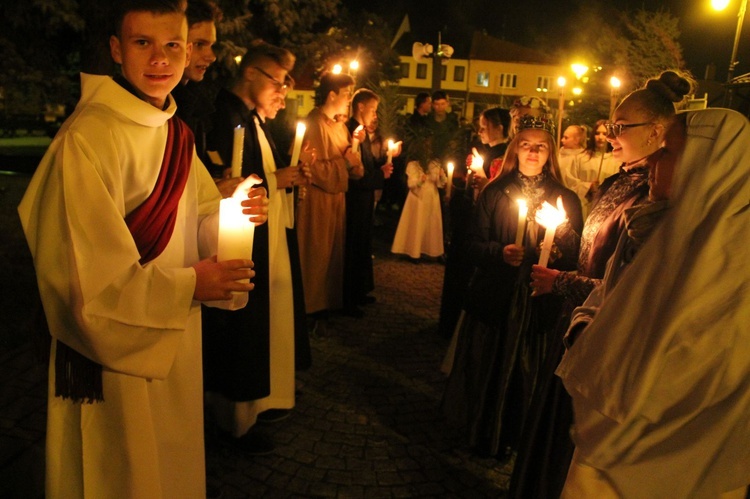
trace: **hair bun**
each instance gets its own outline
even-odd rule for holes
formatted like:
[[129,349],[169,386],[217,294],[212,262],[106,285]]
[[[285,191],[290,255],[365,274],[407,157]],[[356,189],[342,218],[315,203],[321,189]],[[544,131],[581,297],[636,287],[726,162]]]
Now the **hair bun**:
[[685,96],[694,93],[695,89],[695,82],[690,75],[680,74],[674,71],[669,70],[661,73],[658,77],[647,80],[646,88],[655,92],[673,102],[679,102],[683,100]]

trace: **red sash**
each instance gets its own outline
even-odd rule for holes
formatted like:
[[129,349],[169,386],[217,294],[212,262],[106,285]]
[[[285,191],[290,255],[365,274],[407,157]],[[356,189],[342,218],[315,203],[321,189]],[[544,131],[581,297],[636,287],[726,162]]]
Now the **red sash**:
[[190,170],[194,146],[194,137],[188,126],[176,116],[168,120],[168,133],[163,161],[156,183],[152,192],[144,202],[125,217],[126,223],[132,235],[141,256],[140,263],[144,264],[158,257],[169,243],[174,229],[179,202],[182,196]]

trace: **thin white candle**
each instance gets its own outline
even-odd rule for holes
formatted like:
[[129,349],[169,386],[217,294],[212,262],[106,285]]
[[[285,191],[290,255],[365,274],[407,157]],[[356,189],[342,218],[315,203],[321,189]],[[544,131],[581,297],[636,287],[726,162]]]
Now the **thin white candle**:
[[395,144],[393,140],[389,139],[387,142],[387,164],[392,164],[393,155],[395,148]]
[[519,211],[517,232],[516,237],[515,244],[518,246],[522,246],[525,232],[526,228],[528,209],[525,199],[518,199],[517,202],[519,206]]
[[245,128],[239,125],[234,130],[231,172],[232,177],[241,177],[242,171],[242,165],[244,145]]
[[447,166],[447,174],[446,195],[449,199],[451,195],[454,171],[454,163],[448,161]]
[[306,132],[306,127],[304,123],[300,121],[297,125],[291,161],[290,166],[296,166],[298,165],[303,139]]
[[[228,197],[220,201],[219,229],[217,261],[222,261],[236,259],[251,259],[253,247],[255,225],[242,212],[241,197]],[[248,292],[233,292],[232,304],[231,309],[242,308],[247,302]]]
[[352,137],[352,144],[351,148],[353,153],[358,153],[359,148],[359,144],[358,133],[362,131],[364,126],[360,125],[354,130]]
[[566,214],[563,206],[561,197],[558,197],[557,202],[558,208],[556,209],[551,205],[545,201],[542,206],[537,212],[536,219],[538,223],[546,228],[545,235],[542,246],[542,250],[538,264],[543,267],[547,266],[556,230],[559,225],[565,222],[566,218]]

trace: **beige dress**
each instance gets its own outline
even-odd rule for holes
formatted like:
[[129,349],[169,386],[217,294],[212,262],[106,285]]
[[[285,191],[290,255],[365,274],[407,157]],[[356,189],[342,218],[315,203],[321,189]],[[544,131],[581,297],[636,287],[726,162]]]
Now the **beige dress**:
[[342,308],[345,227],[345,193],[348,188],[349,171],[343,155],[349,144],[350,136],[344,122],[335,122],[317,108],[308,115],[305,139],[316,152],[316,161],[311,165],[312,183],[298,207],[298,239],[306,309],[307,314],[324,310],[336,310]]
[[442,215],[438,188],[444,187],[446,182],[446,175],[437,161],[431,161],[426,174],[417,161],[412,161],[407,166],[406,172],[408,177],[407,181],[409,192],[403,207],[391,249],[393,253],[405,254],[413,258],[419,258],[423,254],[432,257],[437,257],[444,254]]

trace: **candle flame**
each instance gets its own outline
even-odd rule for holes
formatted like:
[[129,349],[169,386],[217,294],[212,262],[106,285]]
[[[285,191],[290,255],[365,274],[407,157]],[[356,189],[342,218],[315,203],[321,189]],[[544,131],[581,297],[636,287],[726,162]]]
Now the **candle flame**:
[[304,122],[300,121],[297,123],[296,134],[299,136],[303,136],[306,132],[306,126]]
[[526,209],[527,211],[527,204],[525,199],[517,199],[516,202],[518,203],[519,207],[519,209]]
[[567,216],[563,206],[561,197],[557,197],[557,208],[553,207],[552,205],[545,201],[537,212],[535,218],[538,223],[546,228],[554,228],[560,225],[566,221]]
[[454,163],[452,162],[448,162],[447,165],[447,170],[449,174],[452,174],[454,170]]

